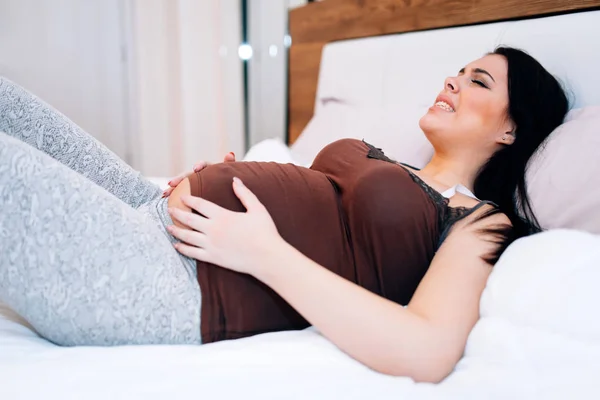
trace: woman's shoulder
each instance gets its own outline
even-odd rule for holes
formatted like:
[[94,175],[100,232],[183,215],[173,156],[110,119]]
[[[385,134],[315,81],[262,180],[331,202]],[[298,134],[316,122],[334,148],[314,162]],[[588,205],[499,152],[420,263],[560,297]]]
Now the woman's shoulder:
[[[444,244],[453,243],[474,249],[476,248],[485,249],[480,255],[483,260],[488,264],[493,266],[498,260],[501,255],[512,242],[516,239],[512,223],[508,216],[495,204],[489,201],[478,201],[472,199],[475,203],[468,209],[464,217],[454,223],[447,236],[447,240],[444,240]],[[466,243],[470,243],[470,245],[463,245]]]
[[488,225],[506,224],[511,225],[511,221],[505,213],[501,211],[497,204],[491,201],[474,198],[461,193],[456,193],[449,202],[449,206],[460,210],[461,218],[456,224],[465,228],[470,227],[475,230],[483,228]]
[[485,202],[481,200],[463,193],[457,191],[449,198],[449,206],[454,208],[471,209],[476,207]]

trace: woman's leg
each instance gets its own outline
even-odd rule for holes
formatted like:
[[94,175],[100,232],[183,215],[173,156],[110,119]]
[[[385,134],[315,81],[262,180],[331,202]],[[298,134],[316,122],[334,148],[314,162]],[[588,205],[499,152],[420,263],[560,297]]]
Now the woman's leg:
[[200,343],[200,293],[196,277],[184,264],[167,237],[153,222],[106,191],[43,153],[7,135],[0,132],[0,299],[26,319],[43,336],[59,345],[110,345],[166,343]]
[[18,139],[45,153],[104,188],[117,197],[134,208],[160,196],[162,192],[160,188],[143,177],[98,141],[84,131],[66,117],[23,88],[0,76],[0,131]]

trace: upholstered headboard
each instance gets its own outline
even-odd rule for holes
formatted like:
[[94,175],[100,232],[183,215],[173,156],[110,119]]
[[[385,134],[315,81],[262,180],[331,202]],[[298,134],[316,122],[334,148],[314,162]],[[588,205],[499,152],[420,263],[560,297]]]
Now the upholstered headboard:
[[[600,65],[600,11],[600,0],[540,0],[532,1],[510,0],[325,0],[293,10],[290,14],[290,31],[292,38],[289,67],[288,142],[293,144],[324,101],[341,101],[356,105],[383,106],[394,104],[400,110],[404,107],[423,107],[431,105],[431,95],[438,92],[444,77],[455,73],[464,65],[500,44],[507,44],[525,49],[561,78],[574,93],[573,105],[600,104],[600,90],[592,90],[593,82],[599,83],[598,69]],[[483,24],[493,21],[510,21],[501,23]]]

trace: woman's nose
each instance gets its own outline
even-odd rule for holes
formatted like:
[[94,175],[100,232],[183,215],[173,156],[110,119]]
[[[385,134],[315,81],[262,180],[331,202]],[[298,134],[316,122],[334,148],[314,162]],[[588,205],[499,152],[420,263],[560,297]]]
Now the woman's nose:
[[445,88],[451,92],[455,93],[458,92],[458,84],[456,80],[452,77],[448,77],[445,81]]

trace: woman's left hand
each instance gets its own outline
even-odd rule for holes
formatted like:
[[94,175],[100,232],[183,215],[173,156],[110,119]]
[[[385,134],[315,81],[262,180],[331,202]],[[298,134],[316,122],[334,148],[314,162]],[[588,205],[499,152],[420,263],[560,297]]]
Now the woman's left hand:
[[262,262],[274,248],[284,242],[279,234],[273,221],[267,210],[253,193],[238,179],[234,178],[233,187],[234,192],[246,209],[246,212],[233,212],[199,197],[187,196],[180,197],[184,204],[197,211],[200,215],[178,209],[169,209],[171,216],[191,229],[183,229],[172,225],[167,228],[172,235],[183,242],[175,245],[176,249],[183,255],[202,261],[218,265],[231,270],[256,276],[264,263]]

